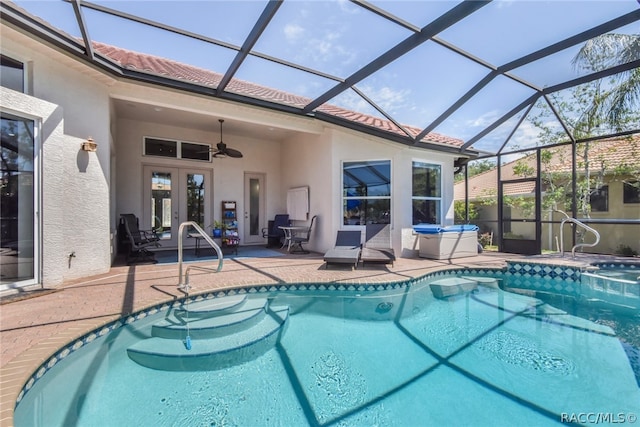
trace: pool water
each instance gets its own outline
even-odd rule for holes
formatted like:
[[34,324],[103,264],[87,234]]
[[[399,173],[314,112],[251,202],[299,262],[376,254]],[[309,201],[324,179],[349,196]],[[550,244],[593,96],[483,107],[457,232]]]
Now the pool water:
[[167,316],[166,312],[126,325],[80,349],[53,366],[27,393],[15,410],[15,426],[283,426],[326,425],[363,426],[520,425],[535,426],[558,424],[564,415],[583,413],[640,413],[640,391],[627,356],[614,330],[608,325],[569,314],[537,298],[482,286],[472,292],[445,299],[435,299],[427,280],[394,290],[369,292],[285,292],[250,296],[260,298],[269,297],[271,306],[289,306],[290,313],[286,327],[275,346],[251,361],[222,369],[190,372],[155,370],[138,365],[127,356],[127,348],[150,335],[151,325]]

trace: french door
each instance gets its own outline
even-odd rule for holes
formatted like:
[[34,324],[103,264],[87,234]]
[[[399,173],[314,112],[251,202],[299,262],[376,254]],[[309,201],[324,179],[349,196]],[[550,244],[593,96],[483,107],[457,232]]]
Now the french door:
[[[187,221],[193,221],[197,223],[204,229],[211,224],[212,212],[212,183],[210,170],[175,168],[160,166],[144,166],[144,200],[142,226],[146,229],[155,229],[160,237],[162,246],[166,248],[178,247],[178,230],[181,223]],[[183,245],[192,246],[191,241],[187,240],[187,229],[183,236]]]
[[252,173],[245,173],[244,194],[244,244],[255,244],[264,243],[265,239],[262,236],[262,230],[265,226],[264,221],[264,193],[265,189],[264,182],[264,174]]

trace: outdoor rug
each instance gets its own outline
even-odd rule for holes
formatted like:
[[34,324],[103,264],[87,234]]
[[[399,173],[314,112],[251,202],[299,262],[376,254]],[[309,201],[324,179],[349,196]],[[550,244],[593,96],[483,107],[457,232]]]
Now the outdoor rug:
[[[242,246],[238,248],[237,255],[227,249],[222,252],[225,259],[260,258],[269,257],[284,256],[281,252],[263,247],[259,246]],[[199,251],[199,256],[195,256],[195,249],[190,248],[183,251],[183,262],[191,262],[213,260],[217,260],[217,254],[213,248],[201,248]],[[177,263],[178,259],[177,250],[161,250],[155,251],[155,257],[158,263]]]

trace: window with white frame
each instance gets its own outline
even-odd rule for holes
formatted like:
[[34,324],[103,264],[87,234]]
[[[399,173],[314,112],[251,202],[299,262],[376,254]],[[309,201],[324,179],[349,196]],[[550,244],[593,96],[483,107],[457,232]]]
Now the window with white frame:
[[412,209],[413,213],[412,218],[413,224],[427,223],[432,224],[442,224],[441,219],[442,191],[441,166],[436,164],[414,161],[412,165]]
[[151,156],[156,156],[183,159],[207,161],[211,161],[210,152],[210,145],[172,140],[167,140],[158,138],[144,137],[144,155]]
[[343,207],[344,225],[362,225],[376,223],[390,224],[391,192],[391,163],[388,159],[379,161],[359,161],[343,163]]

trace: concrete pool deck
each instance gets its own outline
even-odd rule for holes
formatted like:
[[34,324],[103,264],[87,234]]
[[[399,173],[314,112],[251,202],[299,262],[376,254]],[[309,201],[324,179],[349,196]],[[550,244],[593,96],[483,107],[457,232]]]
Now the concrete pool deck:
[[[3,303],[0,307],[0,426],[13,426],[13,411],[16,399],[23,386],[36,369],[61,347],[88,332],[130,313],[185,296],[178,288],[178,267],[176,263],[114,266],[108,273],[72,281],[54,289],[32,293],[33,297],[21,299],[14,295],[3,295]],[[292,255],[283,251],[280,256],[228,258],[224,260],[224,267],[221,272],[213,274],[195,270],[191,277],[191,295],[217,290],[258,285],[308,283],[380,283],[404,281],[448,268],[503,268],[508,260],[519,259],[564,265],[584,266],[601,261],[628,261],[628,258],[592,256],[579,257],[575,260],[569,255],[562,258],[558,256],[524,257],[520,255],[488,252],[472,257],[447,260],[434,260],[418,258],[398,258],[394,266],[369,264],[354,270],[346,266],[331,266],[327,269],[322,259],[322,254]],[[217,266],[217,261],[198,261],[196,265]]]

